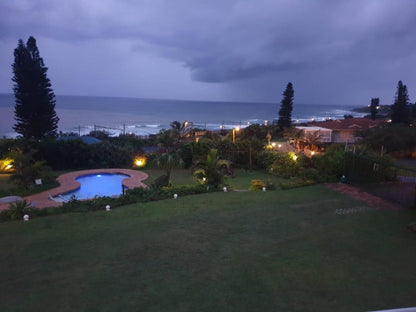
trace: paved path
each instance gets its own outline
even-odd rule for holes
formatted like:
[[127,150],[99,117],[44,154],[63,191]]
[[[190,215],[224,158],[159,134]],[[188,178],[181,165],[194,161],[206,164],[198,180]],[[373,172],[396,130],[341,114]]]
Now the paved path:
[[366,204],[371,207],[379,209],[395,210],[404,209],[398,205],[394,204],[376,196],[370,194],[357,188],[347,184],[341,183],[329,183],[325,185],[329,188],[335,190],[339,192],[350,196],[355,199],[365,203]]
[[[75,180],[76,178],[81,176],[104,173],[123,174],[130,176],[122,181],[122,184],[131,189],[137,187],[148,187],[141,181],[147,179],[148,175],[145,173],[140,171],[129,169],[94,169],[90,170],[77,171],[64,174],[58,177],[57,180],[60,184],[60,186],[43,192],[25,197],[23,199],[34,204],[36,208],[54,207],[61,206],[62,202],[56,202],[48,198],[51,196],[53,197],[78,189],[81,184]],[[8,204],[0,204],[0,210],[8,208]]]

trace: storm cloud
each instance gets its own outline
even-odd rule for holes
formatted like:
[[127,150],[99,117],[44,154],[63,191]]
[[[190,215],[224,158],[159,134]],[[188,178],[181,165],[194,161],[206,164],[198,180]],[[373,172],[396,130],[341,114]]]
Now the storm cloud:
[[[171,1],[167,0],[139,1],[91,0],[87,1],[3,0],[0,4],[0,92],[10,92],[10,67],[13,51],[19,38],[26,40],[31,34],[37,38],[39,48],[52,75],[56,93],[123,96],[266,101],[278,101],[287,81],[293,81],[296,99],[304,103],[343,104],[368,104],[370,97],[380,97],[383,104],[392,101],[398,79],[408,85],[410,97],[415,94],[416,40],[416,2],[412,0],[356,0],[342,1],[320,0],[315,1],[299,0],[223,0],[201,1],[185,0]],[[90,83],[95,76],[94,86]]]

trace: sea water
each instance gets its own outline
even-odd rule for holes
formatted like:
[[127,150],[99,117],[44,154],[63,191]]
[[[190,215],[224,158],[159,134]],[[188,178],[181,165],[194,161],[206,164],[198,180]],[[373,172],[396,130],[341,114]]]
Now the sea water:
[[[250,124],[262,124],[269,123],[278,118],[278,112],[280,108],[280,103],[229,102],[209,101],[168,100],[152,99],[81,96],[58,96],[56,98],[56,111],[59,118],[59,131],[86,134],[93,130],[105,130],[114,136],[123,133],[132,133],[138,135],[156,134],[162,129],[168,129],[172,121],[191,122],[195,128],[214,130],[218,130],[222,128],[230,129],[236,126],[244,127]],[[292,116],[293,122],[306,122],[313,119],[317,121],[329,118],[339,119],[348,114],[355,116],[362,116],[362,114],[351,112],[356,106],[323,105],[311,104],[301,104],[294,102]],[[14,98],[12,94],[0,94],[0,136],[12,137],[16,136],[12,129],[14,122]]]

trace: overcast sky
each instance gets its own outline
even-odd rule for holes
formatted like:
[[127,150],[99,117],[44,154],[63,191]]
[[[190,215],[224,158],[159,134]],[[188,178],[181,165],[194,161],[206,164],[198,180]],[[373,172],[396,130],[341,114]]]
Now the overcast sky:
[[0,93],[12,93],[12,74],[13,52],[20,37],[26,42],[30,35],[36,38],[38,47],[47,67],[54,92],[59,95],[88,95],[178,99],[280,102],[286,83],[293,82],[296,103],[368,105],[372,97],[379,97],[383,105],[393,103],[398,80],[407,85],[411,102],[416,101],[416,0],[408,0],[183,0],[0,0]]

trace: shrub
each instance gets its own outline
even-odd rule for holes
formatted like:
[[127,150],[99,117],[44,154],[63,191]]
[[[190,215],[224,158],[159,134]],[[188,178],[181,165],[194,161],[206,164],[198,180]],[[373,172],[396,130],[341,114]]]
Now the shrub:
[[169,178],[168,176],[164,174],[155,179],[156,180],[152,183],[151,188],[154,188],[159,189],[163,187],[167,187],[169,184]]
[[[29,203],[25,200],[21,201],[18,201],[14,203],[9,204],[9,209],[4,211],[9,211],[4,213],[10,220],[21,220],[25,214],[32,216],[34,215],[32,211],[33,207],[32,209]],[[2,213],[4,212],[3,210]]]
[[264,189],[262,188],[267,186],[266,185],[263,181],[259,180],[253,180],[251,181],[250,190],[253,191],[258,191]]

